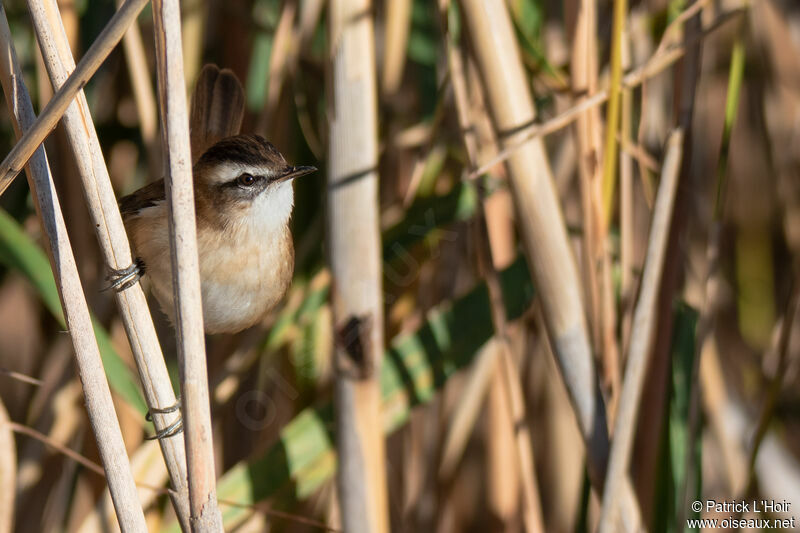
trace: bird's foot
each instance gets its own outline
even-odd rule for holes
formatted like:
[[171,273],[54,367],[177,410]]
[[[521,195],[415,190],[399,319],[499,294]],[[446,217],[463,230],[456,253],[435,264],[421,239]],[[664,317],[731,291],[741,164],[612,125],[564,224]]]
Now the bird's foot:
[[180,414],[180,407],[181,401],[179,397],[173,405],[163,408],[154,408],[149,410],[146,415],[146,420],[149,422],[153,422],[153,414],[157,414],[161,415],[165,414],[169,414],[177,411],[179,414],[177,419],[161,430],[157,430],[153,436],[144,438],[147,440],[158,440],[175,436],[183,431],[183,426],[182,417]]
[[143,275],[145,270],[143,261],[137,257],[130,266],[122,269],[111,269],[106,279],[110,282],[110,285],[102,289],[103,291],[112,290],[116,292],[121,292],[133,286]]

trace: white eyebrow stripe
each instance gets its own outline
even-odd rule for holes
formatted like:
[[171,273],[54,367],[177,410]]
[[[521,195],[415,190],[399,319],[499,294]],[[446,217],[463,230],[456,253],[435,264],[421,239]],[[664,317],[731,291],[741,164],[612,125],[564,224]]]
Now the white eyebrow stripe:
[[209,174],[209,182],[219,184],[229,182],[233,180],[237,177],[245,173],[251,174],[255,176],[263,176],[267,178],[273,177],[275,173],[274,169],[264,165],[250,165],[232,162],[222,162],[212,168]]

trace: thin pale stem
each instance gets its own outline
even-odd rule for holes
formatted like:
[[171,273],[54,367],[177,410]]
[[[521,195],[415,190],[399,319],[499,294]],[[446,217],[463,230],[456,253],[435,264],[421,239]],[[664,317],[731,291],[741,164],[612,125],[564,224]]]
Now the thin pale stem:
[[[608,442],[605,413],[597,381],[581,299],[578,273],[569,245],[564,222],[542,140],[536,139],[525,143],[511,154],[508,160],[509,179],[522,240],[545,313],[547,329],[578,420],[579,427],[586,444],[592,476],[596,481],[603,478]],[[477,0],[462,0],[461,4],[472,42],[472,49],[483,80],[498,135],[505,148],[514,145],[525,135],[524,128],[535,121],[535,110],[515,39],[510,17],[503,2],[484,2]]]
[[607,110],[604,152],[603,157],[602,217],[603,227],[599,229],[604,235],[607,231],[612,217],[614,190],[615,192],[616,174],[617,146],[616,141],[620,115],[620,96],[622,88],[622,46],[624,29],[627,10],[627,0],[615,0],[613,14],[613,30],[610,63],[611,77]]
[[[686,438],[686,449],[691,450],[699,430],[700,418],[700,366],[704,347],[713,330],[719,303],[719,289],[721,282],[719,273],[720,241],[722,230],[722,223],[721,219],[724,202],[728,169],[727,168],[730,139],[738,109],[740,89],[743,81],[745,61],[743,40],[740,34],[733,45],[728,84],[723,132],[717,171],[716,194],[706,250],[706,264],[703,282],[704,293],[696,330],[694,362],[692,367],[688,427]],[[686,511],[689,507],[689,485],[695,477],[694,453],[687,453],[686,458],[684,482],[678,501],[677,514],[677,523],[683,523]],[[752,462],[748,471],[752,474]]]
[[411,22],[412,0],[394,0],[385,4],[384,22],[385,32],[383,60],[383,69],[381,81],[381,86],[385,95],[391,97],[399,90],[407,55],[407,49]]
[[[508,144],[493,158],[487,161],[467,175],[466,179],[471,180],[476,179],[497,164],[508,160],[513,154],[529,142],[560,130],[574,122],[580,115],[588,109],[601,105],[608,100],[609,92],[606,88],[599,91],[594,95],[581,100],[572,107],[553,118],[541,124],[533,123],[525,125],[516,133],[520,136]],[[662,53],[654,56],[644,65],[634,70],[623,78],[623,87],[632,89],[640,85],[646,80],[659,74],[671,66],[685,55],[686,51],[707,35],[715,31],[734,16],[744,13],[740,8],[722,14],[699,36],[688,41],[684,44],[668,48]]]
[[[490,297],[491,313],[497,345],[496,350],[499,363],[494,370],[499,373],[500,385],[507,396],[506,403],[510,411],[509,418],[515,427],[514,440],[523,491],[523,522],[528,533],[544,531],[544,527],[538,487],[536,481],[532,446],[529,431],[525,422],[524,398],[519,373],[514,365],[508,337],[507,321],[500,282],[489,239],[489,231],[484,204],[487,198],[483,189],[479,187],[480,191],[478,205],[479,214],[478,227],[479,252]],[[478,159],[476,143],[472,132],[467,85],[458,52],[449,35],[446,44],[459,124],[471,167],[476,166]]]
[[658,314],[656,310],[660,285],[681,164],[683,135],[682,129],[675,129],[670,136],[654,212],[640,295],[635,311],[630,346],[614,431],[605,485],[601,518],[599,526],[599,533],[616,531],[616,513],[620,491],[626,478],[635,432],[637,415]]
[[34,121],[0,165],[0,195],[2,195],[39,146],[54,128],[77,94],[94,74],[109,54],[122,38],[126,30],[130,26],[147,3],[147,0],[128,0],[115,14],[81,60],[73,72],[48,103],[38,118]]
[[[54,184],[44,149],[34,150],[34,156],[27,165],[27,173],[42,225],[50,243],[50,258],[67,325],[75,351],[79,377],[83,386],[87,411],[108,481],[108,485],[121,530],[143,532],[147,529],[110,392],[101,360],[90,317]],[[35,118],[33,109],[12,42],[11,33],[4,9],[0,5],[0,45],[3,49],[0,55],[0,76],[17,137],[22,137],[22,132],[33,125]]]
[[[158,114],[152,81],[150,73],[141,32],[137,24],[133,22],[124,35],[122,42],[131,85],[132,93],[136,106],[139,118],[139,130],[144,144],[147,150],[148,166],[151,176],[160,175],[160,160],[158,152]],[[123,4],[122,0],[117,0],[118,8]]]
[[[582,211],[583,249],[581,256],[584,281],[584,290],[593,345],[596,351],[602,349],[601,324],[602,318],[600,289],[598,277],[598,253],[603,247],[599,226],[597,191],[602,180],[602,124],[597,106],[587,109],[576,118],[574,130],[578,153],[577,163],[580,187],[580,199]],[[597,85],[596,8],[594,0],[576,0],[569,4],[574,14],[573,42],[571,60],[571,87],[574,94],[585,94],[590,97],[596,93]],[[564,9],[569,21],[571,13]]]
[[[84,93],[80,90],[76,99],[68,108],[63,119],[95,230],[106,262],[111,269],[125,268],[133,262],[131,251],[88,105]],[[115,294],[141,379],[148,407],[152,409],[173,405],[176,400],[146,300],[140,284]],[[28,2],[33,24],[53,86],[57,89],[65,82],[75,65],[55,0]],[[183,436],[178,434],[172,438],[159,440],[174,490],[172,494],[176,512],[184,528],[189,528],[188,494]],[[168,427],[178,415],[155,415],[156,429]]]
[[0,398],[0,509],[5,509],[0,514],[0,533],[9,533],[13,532],[14,512],[16,502],[17,464],[17,451],[12,426],[6,407]]
[[170,244],[179,362],[181,369],[181,385],[192,531],[222,531],[222,521],[216,500],[216,480],[202,310],[189,130],[188,112],[183,69],[180,11],[177,0],[155,0],[153,4],[156,56],[166,175],[165,180],[170,232]]
[[374,35],[370,0],[332,0],[328,7],[330,68],[328,74],[330,88],[328,114],[330,121],[327,207],[331,271],[336,288],[332,300],[333,319],[337,337],[335,359],[336,436],[338,457],[337,486],[343,529],[351,533],[386,533],[389,529],[384,438],[380,421],[380,389],[378,379],[384,344],[384,322],[381,286],[382,274],[378,197],[378,171],[377,106]]

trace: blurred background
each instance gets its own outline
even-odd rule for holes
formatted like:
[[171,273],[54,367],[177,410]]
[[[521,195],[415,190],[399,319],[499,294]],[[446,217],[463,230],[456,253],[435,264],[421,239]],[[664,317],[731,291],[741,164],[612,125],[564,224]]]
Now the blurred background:
[[[597,519],[600,503],[587,478],[582,439],[546,335],[535,288],[523,257],[504,165],[500,161],[474,179],[454,101],[450,50],[462,59],[481,164],[500,152],[459,3],[418,0],[374,0],[371,13],[376,41],[380,191],[386,355],[380,375],[387,448],[386,464],[391,531],[523,532],[523,491],[534,488],[546,531],[589,531]],[[631,469],[644,523],[652,531],[683,530],[689,500],[760,498],[788,501],[800,528],[800,333],[796,314],[800,249],[800,4],[791,0],[702,1],[701,64],[695,87],[688,166],[682,172],[676,218],[683,225],[665,266],[673,287],[661,311],[640,411]],[[297,181],[293,226],[297,255],[295,280],[284,304],[265,323],[238,335],[207,338],[220,503],[227,530],[301,532],[339,528],[331,399],[333,334],[325,244],[325,185],[328,133],[326,70],[329,66],[327,7],[323,0],[187,0],[182,2],[184,59],[188,92],[203,63],[212,62],[236,72],[246,89],[247,114],[242,131],[264,134],[293,164],[317,166],[321,171]],[[38,221],[25,179],[17,179],[0,199],[0,396],[15,429],[17,479],[14,506],[14,531],[94,531],[113,526],[103,477],[73,455],[99,462]],[[613,420],[667,136],[675,121],[680,69],[673,62],[622,92],[618,185],[604,246],[603,297],[587,260],[586,206],[581,183],[582,149],[574,123],[548,133],[544,141],[583,285],[582,290],[603,395]],[[160,489],[167,485],[157,446],[143,438],[150,434],[128,343],[111,294],[102,291],[106,275],[65,134],[60,126],[45,142],[88,303],[100,327],[105,364],[137,482]],[[162,176],[150,6],[85,89],[118,198]],[[566,112],[588,94],[609,86],[613,2],[598,1],[590,51],[597,77],[587,85],[577,61],[575,23],[579,0],[506,0],[540,124]],[[622,72],[632,71],[681,46],[685,30],[672,23],[687,6],[684,0],[641,0],[628,5],[622,44]],[[486,287],[481,201],[488,228],[488,243],[503,285],[513,368],[523,392],[523,419],[514,421],[499,366]],[[23,1],[3,1],[35,108],[41,110],[52,94]],[[89,46],[117,8],[111,0],[70,0],[58,3],[76,60]],[[178,528],[164,491],[140,488],[151,531]],[[523,426],[530,433],[535,475],[532,488],[518,466],[514,432]],[[151,307],[170,369],[177,376],[174,335],[155,301]],[[0,149],[7,154],[15,139],[7,112],[0,113]],[[696,431],[689,416],[693,390],[700,390]]]

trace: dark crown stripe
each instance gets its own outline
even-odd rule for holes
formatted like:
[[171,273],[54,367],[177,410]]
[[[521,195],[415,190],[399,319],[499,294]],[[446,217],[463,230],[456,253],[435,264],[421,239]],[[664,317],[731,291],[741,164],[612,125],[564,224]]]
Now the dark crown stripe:
[[232,162],[255,166],[267,162],[273,162],[277,164],[285,164],[285,160],[272,144],[268,142],[262,137],[255,135],[239,135],[223,139],[212,146],[198,160],[197,165],[212,165],[224,162]]

